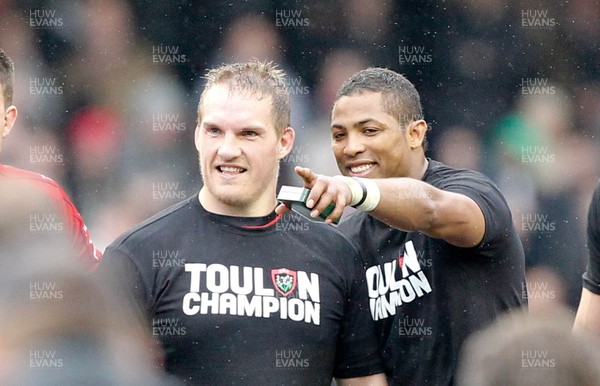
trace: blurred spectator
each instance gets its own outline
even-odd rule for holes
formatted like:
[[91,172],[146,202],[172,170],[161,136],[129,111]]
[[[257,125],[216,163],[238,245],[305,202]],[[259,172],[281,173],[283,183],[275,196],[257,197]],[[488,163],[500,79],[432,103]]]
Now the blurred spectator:
[[439,136],[438,142],[436,144],[435,153],[440,161],[449,166],[457,168],[464,168],[474,170],[482,170],[481,159],[481,143],[476,130],[469,129],[465,127],[455,126],[445,130]]
[[[17,238],[25,245],[47,233],[56,233],[58,238],[62,239],[67,246],[73,249],[74,261],[92,270],[96,268],[102,258],[102,254],[94,245],[90,238],[89,232],[81,216],[69,197],[59,185],[49,178],[41,174],[7,165],[0,164],[0,191],[4,206],[2,216],[14,219],[21,226],[21,233]],[[18,108],[13,104],[14,82],[14,63],[1,48],[0,50],[0,149],[4,140],[11,132],[18,116]],[[61,162],[60,155],[54,154],[54,148],[45,144],[34,147],[34,151],[30,151],[30,160],[43,163]],[[25,205],[22,209],[18,204],[25,204],[21,201],[21,195],[45,196],[46,205],[41,208],[29,207]],[[17,213],[11,213],[14,209]]]
[[508,314],[486,329],[473,335],[464,343],[459,365],[458,386],[493,386],[506,385],[521,386],[534,385],[563,386],[567,385],[588,386],[597,385],[600,378],[600,342],[590,336],[571,334],[572,317],[565,311],[561,309],[533,316],[522,313]]
[[[283,161],[291,162],[293,166],[298,165],[309,167],[318,173],[329,175],[336,175],[340,173],[331,149],[331,112],[337,91],[346,80],[359,71],[369,67],[370,63],[366,57],[355,50],[347,49],[337,49],[330,52],[324,59],[319,70],[318,82],[313,97],[313,114],[309,117],[311,121],[304,130],[297,132],[296,143],[291,156]],[[301,155],[303,159],[294,159],[294,155]]]
[[539,300],[565,304],[573,308],[577,305],[580,291],[580,277],[584,269],[585,249],[583,218],[580,203],[587,195],[589,182],[598,171],[597,145],[584,139],[574,126],[572,101],[563,87],[544,78],[527,78],[522,85],[519,102],[513,114],[508,115],[498,124],[489,140],[490,148],[494,150],[496,156],[487,160],[500,188],[505,194],[513,213],[513,218],[526,248],[528,268],[540,287],[552,285],[555,295],[554,299],[540,299],[535,291],[529,299],[532,310],[537,308],[535,303]]
[[0,183],[0,277],[0,324],[2,328],[0,335],[0,384],[31,385],[105,384],[116,385],[145,384],[153,385],[174,384],[154,369],[154,363],[160,360],[159,354],[152,354],[158,346],[147,336],[132,311],[107,289],[94,281],[82,267],[72,264],[78,251],[70,247],[68,236],[61,232],[30,232],[30,213],[46,213],[55,204],[39,190],[23,189],[21,185]]

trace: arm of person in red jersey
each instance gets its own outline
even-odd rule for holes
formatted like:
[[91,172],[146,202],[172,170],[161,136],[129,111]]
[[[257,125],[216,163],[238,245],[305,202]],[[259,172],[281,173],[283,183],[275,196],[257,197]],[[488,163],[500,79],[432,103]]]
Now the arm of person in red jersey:
[[65,229],[68,233],[68,239],[70,240],[72,249],[76,257],[85,268],[93,271],[97,268],[102,258],[102,252],[96,248],[90,236],[89,231],[81,215],[73,203],[64,190],[60,188],[62,203],[64,209]]

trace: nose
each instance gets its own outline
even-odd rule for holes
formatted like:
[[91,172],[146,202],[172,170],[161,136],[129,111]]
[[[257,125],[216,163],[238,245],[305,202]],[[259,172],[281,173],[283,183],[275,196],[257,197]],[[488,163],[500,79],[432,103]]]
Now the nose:
[[353,157],[360,153],[364,151],[365,149],[364,145],[357,134],[350,132],[347,136],[346,142],[343,151],[344,155],[349,157]]
[[224,159],[233,159],[241,155],[241,149],[238,142],[235,133],[229,132],[225,134],[217,152],[220,157]]

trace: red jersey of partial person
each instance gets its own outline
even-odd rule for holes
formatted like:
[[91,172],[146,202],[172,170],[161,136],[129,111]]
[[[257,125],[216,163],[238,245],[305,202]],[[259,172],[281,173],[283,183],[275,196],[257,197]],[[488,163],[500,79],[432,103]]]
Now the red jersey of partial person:
[[67,239],[70,245],[68,247],[73,251],[76,258],[83,266],[83,267],[92,271],[97,268],[102,258],[102,252],[95,247],[91,239],[87,228],[82,217],[69,197],[63,189],[53,180],[43,175],[34,172],[0,164],[0,180],[10,180],[30,183],[31,187],[44,195],[54,202],[61,211],[63,222],[63,228],[66,233]]

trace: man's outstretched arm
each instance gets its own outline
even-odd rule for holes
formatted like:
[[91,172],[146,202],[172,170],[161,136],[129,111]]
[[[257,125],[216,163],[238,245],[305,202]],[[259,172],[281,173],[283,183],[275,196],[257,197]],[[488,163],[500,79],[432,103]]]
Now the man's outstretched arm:
[[[422,181],[410,178],[387,178],[383,179],[372,179],[364,182],[375,184],[379,192],[379,201],[369,213],[376,218],[392,227],[406,231],[420,231],[432,237],[442,239],[457,247],[473,247],[481,241],[485,233],[485,220],[481,208],[468,196],[438,189]],[[304,181],[304,186],[312,190],[306,203],[308,207],[313,209],[311,215],[318,216],[331,202],[335,203],[335,209],[327,218],[328,223],[340,217],[345,207],[350,205],[358,193],[356,189],[352,190],[344,178],[331,177],[317,174],[307,168],[296,167],[295,171]],[[279,206],[278,212],[286,210]],[[367,191],[367,201],[368,195],[373,192]]]

